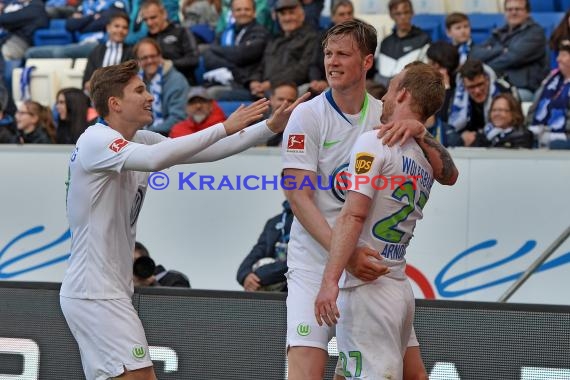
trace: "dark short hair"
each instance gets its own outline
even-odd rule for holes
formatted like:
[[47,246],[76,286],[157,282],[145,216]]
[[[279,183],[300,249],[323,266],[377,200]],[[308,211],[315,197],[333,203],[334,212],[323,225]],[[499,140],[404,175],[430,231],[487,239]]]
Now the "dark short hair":
[[388,9],[390,13],[398,6],[401,4],[407,4],[409,5],[412,12],[414,11],[413,9],[413,5],[411,1],[412,0],[390,0],[388,4]]
[[450,27],[458,23],[466,21],[470,21],[467,15],[463,13],[459,12],[451,12],[445,19],[445,23],[446,29],[450,29]]
[[[251,3],[253,7],[254,12],[256,9],[256,5],[255,0],[250,0]],[[233,4],[235,0],[231,0],[229,6],[230,10],[231,9],[233,8]]]
[[93,74],[90,81],[91,85],[91,98],[95,108],[100,117],[105,117],[109,115],[108,101],[110,97],[115,97],[122,98],[124,94],[124,89],[130,80],[138,74],[139,68],[136,60],[130,60],[120,64],[105,67],[97,69]]
[[143,10],[151,6],[151,5],[155,5],[163,10],[166,10],[164,5],[162,1],[160,0],[145,0],[141,3],[140,8],[140,10]]
[[352,1],[350,0],[333,0],[331,6],[331,10],[330,15],[333,16],[338,9],[339,7],[344,6],[351,7],[353,10],[354,12],[354,5]]
[[120,18],[126,21],[127,25],[131,24],[130,23],[130,19],[128,15],[123,11],[116,11],[111,13],[106,24],[106,25],[110,25],[115,19]]
[[461,67],[459,71],[461,78],[466,78],[472,80],[478,76],[482,75],[486,75],[482,61],[474,59],[467,59]]
[[[531,12],[531,7],[530,2],[529,0],[525,0],[525,8],[527,12]],[[508,1],[513,1],[511,0],[504,0],[504,7],[505,9]]]
[[445,41],[436,41],[431,44],[428,49],[426,53],[427,58],[435,62],[440,66],[445,68],[450,76],[454,74],[458,67],[460,59],[458,51],[456,47]]
[[376,51],[377,43],[377,33],[375,28],[371,25],[361,20],[354,19],[335,25],[329,29],[322,43],[322,47],[326,48],[330,40],[336,38],[343,37],[348,35],[352,37],[357,44],[364,56],[371,54],[374,55]]
[[134,250],[139,252],[141,256],[147,257],[151,257],[150,256],[148,249],[141,243],[137,241],[136,240]]
[[405,66],[403,76],[399,84],[398,89],[399,90],[404,88],[410,92],[413,100],[411,104],[412,111],[420,115],[422,123],[435,113],[440,109],[443,104],[445,96],[445,87],[442,74],[435,67],[419,61],[415,61]]

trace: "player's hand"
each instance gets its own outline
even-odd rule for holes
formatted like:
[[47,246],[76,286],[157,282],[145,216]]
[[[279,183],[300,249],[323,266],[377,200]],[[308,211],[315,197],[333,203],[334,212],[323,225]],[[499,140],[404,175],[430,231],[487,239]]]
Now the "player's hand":
[[315,301],[315,316],[318,324],[322,326],[325,322],[328,326],[332,326],[337,323],[340,316],[336,303],[339,292],[338,283],[328,283],[324,281],[323,282]]
[[247,291],[257,291],[260,287],[260,279],[255,273],[251,272],[246,277],[244,281],[244,290]]
[[389,146],[392,146],[398,143],[402,145],[411,138],[420,138],[424,136],[426,132],[426,129],[424,125],[418,121],[409,119],[410,120],[401,120],[384,124],[379,127],[378,138],[383,138],[383,143]]
[[273,113],[271,117],[267,120],[267,124],[270,129],[273,133],[278,133],[283,132],[286,126],[290,116],[292,112],[297,106],[299,104],[303,102],[309,98],[311,94],[309,93],[305,93],[294,102],[295,103],[290,104],[286,101],[281,104]]
[[247,106],[241,105],[223,123],[228,136],[241,130],[262,118],[269,108],[269,102],[267,99],[263,98]]
[[[350,258],[346,268],[351,274],[364,281],[375,281],[377,278],[390,272],[388,267],[376,261],[382,259],[381,255],[376,251],[366,247],[357,247]],[[371,258],[375,258],[377,260],[371,260]]]

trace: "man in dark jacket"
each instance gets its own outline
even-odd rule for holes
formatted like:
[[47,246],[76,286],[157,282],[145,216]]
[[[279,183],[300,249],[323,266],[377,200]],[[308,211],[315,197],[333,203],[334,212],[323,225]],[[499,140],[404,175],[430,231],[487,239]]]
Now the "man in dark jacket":
[[286,291],[286,281],[285,274],[287,271],[286,257],[290,231],[293,218],[293,213],[288,202],[284,200],[282,213],[273,217],[267,221],[257,243],[243,261],[240,266],[237,273],[237,281],[243,286],[245,291],[271,290],[276,291]]
[[141,6],[141,15],[148,28],[148,37],[155,39],[159,44],[164,58],[172,61],[175,68],[184,75],[191,85],[196,84],[194,73],[195,68],[198,66],[199,56],[198,46],[194,37],[187,29],[179,25],[171,23],[168,18],[168,14],[166,9],[160,0],[146,0]]
[[45,9],[43,1],[39,0],[15,0],[0,3],[0,28],[4,29],[7,33],[1,40],[1,46],[2,55],[4,60],[18,60],[23,58],[26,51],[33,42],[33,35],[36,29],[48,27],[49,21],[48,16]]
[[180,272],[172,270],[167,270],[161,265],[156,265],[153,259],[151,258],[147,249],[141,242],[135,242],[133,272],[133,278],[135,286],[157,286],[180,287],[190,288],[190,283],[186,275]]
[[502,76],[518,89],[520,101],[532,101],[534,93],[548,73],[549,67],[546,49],[547,43],[544,30],[530,17],[530,5],[528,0],[505,0],[505,11],[506,25],[494,31],[489,39],[482,44],[473,46],[470,53],[470,58],[481,60],[495,71],[498,76]]
[[256,20],[255,2],[251,0],[233,0],[231,4],[233,16],[235,20],[234,26],[218,37],[215,43],[202,53],[206,70],[212,70],[226,67],[231,72],[233,79],[230,85],[209,87],[208,91],[212,97],[217,98],[218,93],[236,88],[245,88],[248,81],[262,58],[264,50],[269,39],[269,33],[266,28],[259,24]]

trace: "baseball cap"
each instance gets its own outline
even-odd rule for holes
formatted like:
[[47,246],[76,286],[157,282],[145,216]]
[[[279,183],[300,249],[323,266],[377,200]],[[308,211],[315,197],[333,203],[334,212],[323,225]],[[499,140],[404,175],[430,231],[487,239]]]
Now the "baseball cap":
[[188,102],[194,98],[201,98],[206,100],[210,100],[212,99],[209,95],[204,87],[194,87],[189,91],[187,102]]
[[298,6],[302,6],[299,0],[278,0],[275,6],[275,10],[278,12],[284,9],[290,8],[294,8]]

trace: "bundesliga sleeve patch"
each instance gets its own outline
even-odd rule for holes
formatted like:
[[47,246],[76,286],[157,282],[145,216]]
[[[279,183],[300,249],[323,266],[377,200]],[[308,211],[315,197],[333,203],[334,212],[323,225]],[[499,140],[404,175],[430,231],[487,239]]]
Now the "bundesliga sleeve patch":
[[305,153],[305,136],[304,132],[299,134],[290,134],[287,139],[287,152],[290,153]]
[[109,149],[117,153],[119,152],[130,142],[122,138],[117,138],[109,145]]
[[355,166],[354,170],[356,174],[364,174],[369,172],[372,166],[372,164],[374,160],[374,155],[373,155],[369,153],[364,152],[360,153],[357,153],[355,162]]

